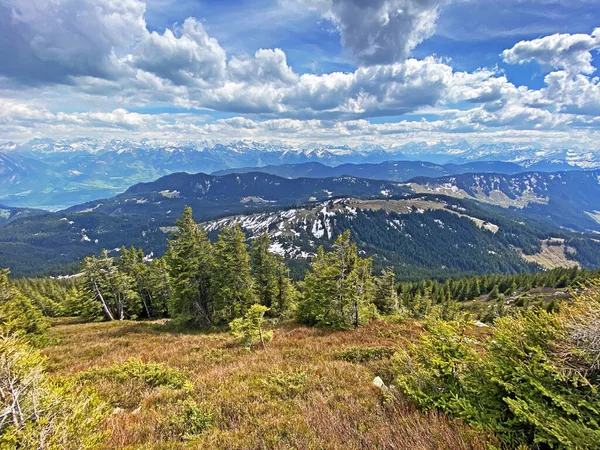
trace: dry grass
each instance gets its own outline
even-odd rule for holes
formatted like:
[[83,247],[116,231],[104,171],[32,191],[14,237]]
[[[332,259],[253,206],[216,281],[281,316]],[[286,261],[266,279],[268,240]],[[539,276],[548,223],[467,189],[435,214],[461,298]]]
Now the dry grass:
[[532,255],[521,255],[526,261],[536,263],[545,268],[552,270],[552,269],[564,267],[564,268],[581,267],[579,263],[567,257],[567,253],[574,253],[575,249],[564,245],[564,240],[552,239],[551,241],[547,240],[542,241],[542,247],[540,252]]
[[[229,334],[173,333],[158,324],[123,322],[92,324],[56,324],[50,332],[60,343],[45,349],[52,373],[74,376],[83,371],[122,363],[133,357],[149,362],[163,363],[186,374],[191,383],[181,390],[162,387],[152,388],[135,381],[120,383],[107,378],[95,383],[100,394],[118,408],[107,420],[105,426],[113,432],[106,442],[106,448],[178,449],[182,448],[253,449],[485,449],[490,438],[442,415],[421,413],[400,398],[392,400],[371,383],[376,374],[390,382],[389,361],[381,360],[359,364],[342,361],[337,358],[340,352],[352,347],[397,347],[418,336],[419,329],[413,325],[376,322],[353,332],[333,332],[287,324],[276,328],[274,341],[266,349],[250,352],[240,348]],[[184,437],[180,418],[185,404],[191,400],[215,416],[211,427],[195,438]]]

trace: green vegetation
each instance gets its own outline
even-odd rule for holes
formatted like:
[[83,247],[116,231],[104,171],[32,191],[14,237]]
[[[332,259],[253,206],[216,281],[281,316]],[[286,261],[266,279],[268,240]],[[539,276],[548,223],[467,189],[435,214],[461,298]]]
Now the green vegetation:
[[419,342],[395,355],[396,383],[423,409],[438,409],[463,419],[482,429],[493,430],[507,448],[515,448],[521,445],[535,445],[551,448],[595,448],[600,440],[600,426],[597,415],[600,411],[599,374],[598,320],[600,316],[600,285],[596,283],[583,294],[577,296],[557,313],[550,313],[539,309],[527,311],[523,314],[497,320],[490,335],[477,342],[465,336],[465,325],[433,319],[426,323],[426,331]]
[[243,347],[251,349],[253,345],[259,343],[263,346],[273,338],[273,331],[264,331],[264,316],[268,309],[267,307],[259,304],[254,304],[247,311],[243,318],[237,318],[229,323],[230,331],[233,336],[240,339]]
[[357,246],[350,241],[350,231],[341,235],[334,244],[332,252],[326,253],[323,248],[319,248],[316,256],[304,281],[303,299],[298,309],[298,318],[301,323],[345,329],[356,327],[374,317],[375,313],[372,302],[373,294],[373,281],[371,273],[371,260],[358,257]]
[[44,279],[9,280],[7,270],[0,273],[0,449],[41,448],[225,448],[230,449],[361,448],[443,448],[454,449],[593,448],[600,439],[599,358],[600,272],[574,268],[527,274],[503,275],[396,283],[392,267],[374,277],[371,258],[363,257],[348,231],[341,234],[330,249],[320,247],[303,281],[292,282],[281,257],[273,254],[267,233],[248,244],[239,226],[223,229],[214,245],[186,208],[164,258],[148,259],[142,250],[121,248],[119,259],[105,252],[84,262],[82,276],[66,280]]
[[132,380],[139,381],[150,387],[157,387],[162,386],[176,389],[180,389],[186,387],[187,378],[185,374],[160,364],[150,362],[145,363],[138,359],[133,358],[121,364],[101,369],[92,369],[80,374],[80,379],[94,381],[100,378],[110,378],[118,382],[124,382]]
[[39,309],[35,307],[31,300],[25,296],[17,289],[10,284],[8,278],[9,272],[6,270],[0,270],[0,335],[4,336],[17,335],[24,335],[33,341],[38,341],[42,339],[47,327],[47,322],[42,313]]
[[45,371],[45,359],[22,338],[17,338],[2,336],[0,340],[0,407],[2,412],[0,416],[0,448],[4,450],[30,449],[69,450],[93,449],[98,447],[105,435],[99,428],[106,414],[105,405],[95,393],[80,384],[59,378],[51,378]]

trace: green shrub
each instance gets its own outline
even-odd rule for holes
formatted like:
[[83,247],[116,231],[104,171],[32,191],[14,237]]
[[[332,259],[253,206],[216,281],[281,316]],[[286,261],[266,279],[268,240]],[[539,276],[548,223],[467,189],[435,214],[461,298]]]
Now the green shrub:
[[97,448],[105,436],[98,428],[108,411],[95,392],[79,384],[63,379],[53,379],[45,373],[45,361],[39,352],[31,347],[21,338],[0,337],[0,344],[0,440],[0,449],[5,450],[30,449],[61,450],[87,450]]
[[9,270],[0,270],[0,333],[6,335],[12,335],[17,334],[26,335],[31,343],[42,343],[48,325],[47,321],[42,314],[33,304],[30,299],[26,297],[11,285],[8,278]]
[[306,373],[298,369],[292,372],[284,372],[279,370],[271,371],[263,382],[264,386],[276,397],[286,399],[291,399],[297,396],[303,392],[308,378]]
[[212,426],[215,418],[215,413],[206,405],[197,403],[191,399],[186,399],[178,405],[181,409],[179,413],[173,416],[171,420],[176,433],[187,440],[191,440],[201,435]]
[[263,305],[253,304],[246,313],[243,318],[238,318],[229,323],[230,331],[233,336],[240,339],[242,346],[246,348],[251,349],[253,345],[259,343],[264,347],[266,342],[268,342],[272,339],[273,335],[272,331],[267,332],[263,330],[264,324],[264,315],[269,309]]
[[152,388],[157,387],[166,387],[176,389],[181,389],[189,386],[189,382],[187,376],[183,373],[175,369],[170,368],[163,364],[151,362],[145,363],[138,359],[132,358],[122,364],[118,364],[107,368],[96,368],[81,373],[79,378],[86,380],[95,381],[101,378],[109,378],[119,382],[124,382],[128,380],[137,380]]
[[347,362],[356,363],[362,363],[370,361],[382,360],[391,358],[394,353],[395,353],[396,349],[389,347],[352,347],[336,355],[336,359],[342,360]]
[[397,353],[394,357],[397,385],[423,409],[438,409],[461,418],[481,428],[494,431],[507,449],[523,445],[533,445],[537,447],[574,449],[597,448],[600,441],[600,368],[599,361],[600,285],[562,309],[557,315],[539,308],[517,315],[496,320],[491,336],[486,339],[477,353],[473,347],[474,341],[464,335],[464,326],[439,320],[429,321],[419,344]]

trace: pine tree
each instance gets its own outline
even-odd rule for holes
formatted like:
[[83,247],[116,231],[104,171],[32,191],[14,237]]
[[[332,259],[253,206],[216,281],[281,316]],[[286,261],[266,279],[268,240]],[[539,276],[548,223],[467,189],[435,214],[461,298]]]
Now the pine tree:
[[238,224],[225,228],[220,233],[215,248],[214,270],[212,288],[212,294],[215,304],[215,315],[218,320],[227,322],[235,318],[243,316],[247,310],[256,300],[255,289],[251,273],[250,258],[245,241],[245,236]]
[[392,267],[383,271],[381,276],[375,280],[375,286],[374,303],[378,310],[382,314],[395,314],[398,310],[398,298],[395,285],[395,275]]
[[205,233],[193,220],[191,208],[185,207],[182,218],[177,221],[177,231],[169,242],[169,248],[165,258],[168,272],[171,282],[172,293],[169,305],[169,314],[174,317],[208,323],[212,321],[213,306],[210,297],[211,279],[213,274],[214,260],[212,252],[212,246]]

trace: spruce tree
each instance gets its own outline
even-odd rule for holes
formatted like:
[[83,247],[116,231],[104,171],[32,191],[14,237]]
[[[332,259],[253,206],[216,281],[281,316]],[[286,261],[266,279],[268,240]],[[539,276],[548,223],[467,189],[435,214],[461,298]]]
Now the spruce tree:
[[35,342],[39,340],[44,334],[48,324],[40,311],[33,305],[31,301],[15,288],[11,284],[8,277],[10,272],[5,269],[0,270],[0,335],[4,335],[23,334]]
[[177,231],[169,242],[169,248],[165,257],[172,290],[168,309],[170,316],[202,323],[208,323],[212,322],[213,307],[210,297],[210,290],[214,264],[212,246],[204,230],[199,227],[193,219],[191,208],[185,207],[182,218],[177,221]]
[[288,268],[281,257],[278,257],[276,273],[277,289],[274,303],[271,309],[273,310],[273,315],[277,317],[281,317],[291,310],[298,295],[296,288],[290,278],[289,273],[290,272]]
[[98,257],[94,256],[85,258],[83,268],[84,292],[90,297],[100,304],[106,319],[111,320],[123,320],[127,318],[136,318],[141,309],[140,297],[134,289],[135,283],[131,277],[118,269],[114,262],[113,258],[109,257],[107,251],[103,250],[101,256]]
[[373,292],[370,259],[361,259],[358,255],[357,246],[350,241],[350,231],[345,231],[336,241],[331,252],[327,253],[320,247],[304,280],[304,286],[303,299],[298,310],[298,319],[306,324],[325,326],[345,329],[357,326],[370,318]]
[[215,248],[214,270],[212,288],[212,294],[215,304],[215,315],[217,320],[227,322],[235,318],[243,316],[249,307],[256,302],[255,290],[251,272],[250,258],[245,241],[245,236],[238,224],[224,228],[220,233]]
[[375,282],[375,286],[374,303],[380,313],[388,315],[396,313],[398,310],[398,298],[395,285],[395,275],[392,267],[387,269],[383,270],[382,274]]
[[252,246],[252,273],[254,280],[254,286],[258,302],[270,309],[275,301],[277,293],[277,271],[278,267],[276,255],[270,252],[269,248],[271,243],[269,235],[265,232],[253,241]]

